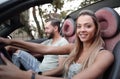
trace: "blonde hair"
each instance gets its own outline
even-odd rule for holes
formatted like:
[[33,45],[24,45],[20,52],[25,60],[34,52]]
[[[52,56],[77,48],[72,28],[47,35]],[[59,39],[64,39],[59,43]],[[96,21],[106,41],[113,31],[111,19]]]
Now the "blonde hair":
[[[98,22],[98,21],[95,15],[92,11],[88,10],[84,10],[80,12],[78,18],[76,20],[81,16],[84,15],[88,15],[92,17],[90,18],[92,18],[94,23],[96,27],[96,31],[94,37],[93,36],[93,41],[89,49],[87,50],[88,54],[87,58],[81,63],[82,65],[82,70],[83,70],[93,64],[94,61],[101,48],[104,44],[103,40],[102,39],[100,33],[100,28]],[[67,59],[66,60],[64,64],[65,68],[65,71],[63,72],[67,73],[69,68],[69,65],[78,59],[83,49],[83,43],[82,42],[76,34],[75,45],[75,47],[74,48]]]

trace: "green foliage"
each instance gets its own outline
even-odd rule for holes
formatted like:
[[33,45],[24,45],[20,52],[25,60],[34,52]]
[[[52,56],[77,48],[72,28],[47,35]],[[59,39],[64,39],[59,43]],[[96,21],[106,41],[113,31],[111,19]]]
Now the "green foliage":
[[62,8],[64,4],[64,0],[54,0],[52,4],[55,9],[55,12],[57,12],[57,8],[58,9],[62,10],[60,9]]

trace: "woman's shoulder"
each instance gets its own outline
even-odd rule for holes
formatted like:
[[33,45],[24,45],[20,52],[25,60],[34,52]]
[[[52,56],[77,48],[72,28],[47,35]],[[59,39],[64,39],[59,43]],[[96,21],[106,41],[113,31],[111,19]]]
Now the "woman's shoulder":
[[101,58],[105,58],[108,59],[106,58],[114,60],[114,56],[112,52],[108,50],[104,49],[100,50],[102,51],[99,51],[98,57]]
[[95,63],[104,68],[105,67],[107,67],[111,65],[114,61],[114,55],[112,54],[113,53],[107,50],[100,50],[102,51],[98,51],[100,52],[97,56],[95,60]]
[[103,48],[104,49],[100,49],[99,53],[102,54],[100,53],[105,54],[112,54],[112,55],[114,54],[110,51]]

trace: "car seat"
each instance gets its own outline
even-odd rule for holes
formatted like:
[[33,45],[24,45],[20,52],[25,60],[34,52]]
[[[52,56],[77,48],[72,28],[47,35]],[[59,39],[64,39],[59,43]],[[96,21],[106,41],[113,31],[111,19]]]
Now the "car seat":
[[113,52],[113,54],[115,58],[114,62],[113,63],[106,71],[103,76],[103,79],[119,79],[120,77],[120,17],[117,12],[113,9],[108,7],[103,7],[105,8],[102,8],[98,10],[95,12],[96,16],[97,17],[100,24],[101,30],[101,34],[105,42],[105,49],[106,49]]

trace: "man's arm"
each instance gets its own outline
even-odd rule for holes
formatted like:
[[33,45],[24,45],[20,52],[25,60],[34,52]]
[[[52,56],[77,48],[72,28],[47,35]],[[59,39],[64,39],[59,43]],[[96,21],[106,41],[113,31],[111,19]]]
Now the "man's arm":
[[21,40],[16,40],[12,39],[0,38],[0,43],[5,43],[3,44],[14,46],[25,49],[31,52],[43,54],[57,54],[55,55],[60,54],[66,54],[70,53],[74,46],[73,44],[69,44],[62,46],[48,46],[40,44],[30,42],[26,42]]
[[20,48],[13,46],[6,46],[5,49],[11,54],[15,52],[20,49]]

